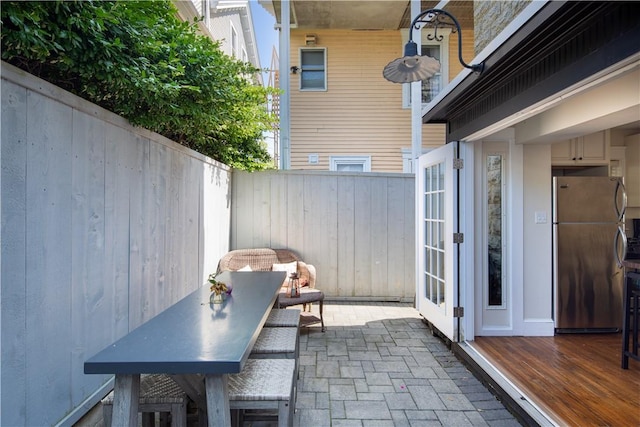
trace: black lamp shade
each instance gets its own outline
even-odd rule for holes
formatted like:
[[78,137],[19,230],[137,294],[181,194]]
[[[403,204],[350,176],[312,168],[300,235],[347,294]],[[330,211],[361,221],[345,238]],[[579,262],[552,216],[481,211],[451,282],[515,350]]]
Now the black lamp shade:
[[417,24],[420,23],[434,29],[436,36],[439,27],[449,27],[458,32],[458,59],[463,66],[478,74],[482,73],[484,69],[484,63],[474,64],[470,65],[463,61],[462,56],[462,42],[460,34],[461,30],[460,25],[453,15],[446,11],[441,9],[428,9],[421,12],[414,18],[409,27],[409,41],[406,43],[403,58],[399,58],[389,63],[383,70],[383,76],[388,80],[395,83],[406,83],[425,80],[435,75],[440,69],[440,64],[437,59],[426,56],[418,56],[417,44],[413,40],[413,30],[418,29]]

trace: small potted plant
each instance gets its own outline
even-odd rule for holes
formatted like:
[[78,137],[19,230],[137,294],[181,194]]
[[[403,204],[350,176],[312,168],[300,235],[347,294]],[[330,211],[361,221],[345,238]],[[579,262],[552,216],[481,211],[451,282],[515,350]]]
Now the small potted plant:
[[208,280],[210,284],[210,291],[212,292],[210,296],[210,302],[215,304],[223,302],[223,295],[227,293],[228,289],[227,285],[223,282],[216,280],[215,275],[210,273]]

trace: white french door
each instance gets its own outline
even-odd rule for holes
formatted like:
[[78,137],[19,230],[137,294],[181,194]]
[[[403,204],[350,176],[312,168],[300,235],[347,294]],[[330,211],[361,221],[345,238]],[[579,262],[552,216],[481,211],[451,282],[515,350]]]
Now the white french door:
[[457,320],[454,316],[454,308],[458,307],[458,262],[457,245],[454,241],[454,235],[457,231],[457,185],[458,175],[454,167],[456,143],[450,143],[419,157],[416,181],[417,207],[416,213],[418,238],[417,287],[417,309],[436,328],[452,341],[458,341]]

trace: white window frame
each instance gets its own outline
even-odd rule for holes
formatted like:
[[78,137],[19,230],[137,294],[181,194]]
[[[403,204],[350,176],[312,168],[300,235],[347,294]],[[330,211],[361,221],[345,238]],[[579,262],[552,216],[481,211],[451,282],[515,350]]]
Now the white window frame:
[[[413,164],[414,159],[412,159],[413,152],[412,148],[403,147],[401,150],[402,155],[403,173],[414,173]],[[435,148],[429,147],[431,148],[422,147],[421,151],[421,155],[430,152]],[[417,165],[417,159],[415,159],[416,163]]]
[[[299,91],[327,91],[327,73],[328,75],[327,66],[327,49],[323,47],[301,47],[299,50],[299,71],[300,75],[299,82]],[[302,74],[305,70],[304,65],[302,62],[303,52],[307,51],[323,51],[323,59],[324,65],[323,69],[324,75],[324,83],[322,88],[303,88],[303,83]]]
[[[500,142],[487,142],[483,143],[482,164],[482,249],[482,296],[483,310],[486,314],[490,311],[504,311],[509,309],[509,305],[511,289],[508,284],[509,271],[508,270],[510,263],[508,246],[509,236],[509,230],[507,220],[508,199],[509,195],[509,174],[508,170],[509,166],[508,160],[509,152],[507,144]],[[489,259],[488,251],[489,229],[487,221],[489,215],[487,202],[485,197],[488,193],[487,157],[491,155],[501,156],[502,160],[501,176],[502,180],[502,198],[501,203],[502,221],[501,226],[502,232],[501,239],[502,255],[501,253],[502,263],[501,277],[502,283],[502,301],[500,305],[489,305],[489,283],[488,279],[489,269],[488,265]],[[506,323],[509,319],[501,319]]]
[[[434,28],[423,28],[421,31],[421,46],[434,46],[436,45],[440,47],[440,61],[441,65],[440,76],[440,85],[441,91],[449,82],[449,41],[451,33],[451,30],[447,28],[438,28],[438,36],[443,38],[441,41],[433,40],[429,40],[429,38],[434,36]],[[402,84],[402,108],[407,109],[411,108],[411,84]],[[402,46],[404,47],[408,40],[408,29],[402,29]],[[422,106],[428,105],[423,103]]]
[[367,155],[353,155],[349,156],[329,156],[330,166],[330,171],[338,171],[338,165],[362,165],[362,172],[371,172],[371,156]]
[[232,22],[230,22],[230,35],[231,55],[235,58],[237,58],[238,46],[238,33],[235,28]]

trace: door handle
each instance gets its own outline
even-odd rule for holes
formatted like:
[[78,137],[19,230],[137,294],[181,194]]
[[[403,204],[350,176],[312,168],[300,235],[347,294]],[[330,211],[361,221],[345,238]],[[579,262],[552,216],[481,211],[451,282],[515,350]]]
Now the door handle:
[[[617,181],[616,188],[614,194],[614,204],[616,211],[617,216],[618,214],[618,221],[622,221],[624,217],[626,211],[627,203],[627,198],[626,189],[620,178]],[[618,195],[621,190],[622,192],[622,200],[621,207],[618,206]]]
[[[618,226],[614,240],[614,247],[613,247],[617,265],[620,269],[622,266],[622,260],[626,259],[627,251],[627,238],[622,228],[622,226]],[[619,240],[621,236],[622,240],[622,258],[618,249],[619,245]]]

